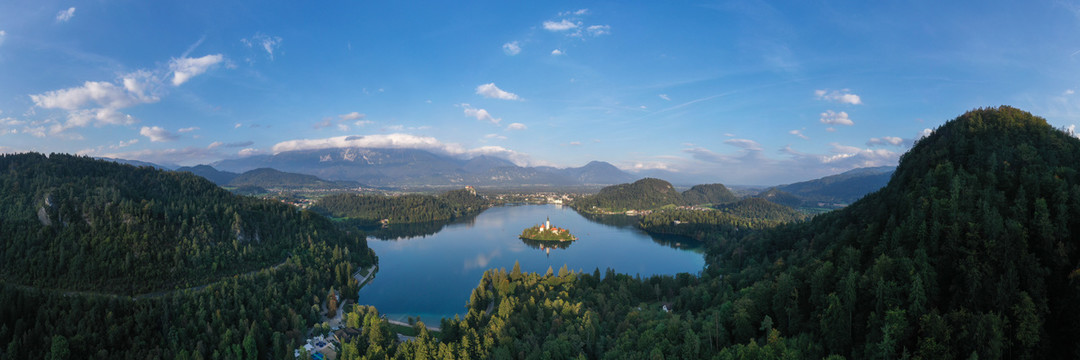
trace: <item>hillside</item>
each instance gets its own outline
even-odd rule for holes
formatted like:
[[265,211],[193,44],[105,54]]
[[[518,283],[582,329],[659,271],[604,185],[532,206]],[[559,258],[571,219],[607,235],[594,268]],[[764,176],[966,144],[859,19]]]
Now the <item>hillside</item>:
[[627,184],[623,184],[606,187],[596,194],[575,199],[571,205],[582,211],[591,212],[603,210],[619,212],[629,210],[655,209],[669,205],[686,205],[687,203],[670,183],[660,179],[646,178]]
[[781,205],[792,207],[798,207],[804,204],[804,199],[776,188],[771,188],[754,196],[754,197],[763,199]]
[[710,184],[696,185],[685,191],[681,194],[684,200],[690,204],[722,204],[736,201],[738,199],[725,185],[717,183],[718,184]]
[[322,216],[276,202],[233,195],[204,179],[185,172],[162,171],[61,154],[44,155],[31,153],[0,156],[0,238],[0,358],[91,359],[135,359],[288,358],[315,323],[321,322],[318,307],[335,289],[345,298],[354,298],[360,285],[352,275],[358,268],[372,266],[376,259],[361,235],[345,233]]
[[798,197],[805,203],[812,206],[818,203],[835,204],[849,204],[885,186],[895,171],[895,167],[887,166],[885,167],[860,168],[818,179],[785,185],[777,186],[776,189]]
[[515,354],[541,354],[555,358],[667,358],[907,358],[938,359],[1076,358],[1080,350],[1080,268],[1080,248],[1075,234],[1080,234],[1080,141],[1028,113],[1009,107],[972,110],[938,128],[904,155],[888,185],[845,208],[802,222],[748,234],[729,232],[710,244],[703,274],[639,278],[613,273],[576,274],[563,271],[545,276],[495,270],[487,272],[470,299],[468,315],[462,321],[444,321],[442,343],[424,339],[398,350],[407,356],[437,345],[458,349],[479,343],[480,357],[511,357]]
[[192,167],[181,167],[176,169],[177,172],[190,172],[196,175],[203,177],[220,186],[226,186],[240,174],[231,172],[219,171],[208,165],[197,165]]
[[[751,256],[725,252],[718,261],[725,271],[741,273],[732,278],[737,287],[757,288],[764,275],[769,278],[762,286],[785,286],[775,281],[786,281],[795,286],[788,289],[811,295],[791,305],[803,309],[794,319],[850,319],[851,328],[781,321],[778,328],[785,334],[807,333],[822,341],[829,353],[865,357],[875,354],[913,354],[927,358],[964,357],[977,353],[980,358],[1016,357],[1067,358],[1080,354],[1080,348],[1074,340],[1080,335],[1080,311],[1073,305],[1080,301],[1080,256],[1075,235],[1080,233],[1080,141],[1048,125],[1045,120],[1012,107],[973,110],[942,126],[904,155],[888,186],[844,209],[816,217],[811,223],[772,231],[740,242],[740,249],[748,254],[775,254],[769,258],[784,259],[785,266],[750,265]],[[776,319],[793,315],[766,311]]]
[[362,195],[350,193],[333,194],[321,198],[312,206],[312,210],[332,217],[361,220],[361,224],[373,224],[385,219],[393,224],[419,223],[450,220],[478,213],[490,206],[488,201],[470,188],[446,192],[437,196],[417,194],[411,194],[396,196],[374,195]]
[[45,155],[29,153],[0,156],[0,168],[7,169],[0,177],[0,233],[4,234],[0,273],[6,281],[37,287],[103,291],[129,294],[196,285],[221,277],[261,268],[281,262],[305,234],[318,229],[320,237],[343,242],[345,236],[324,220],[279,203],[236,196],[206,180],[188,173],[164,171],[60,154]]
[[324,180],[312,175],[299,174],[282,172],[274,169],[266,168],[261,168],[245,172],[237,176],[228,182],[228,186],[238,187],[251,186],[266,188],[274,188],[297,189],[303,188],[314,189],[356,188],[361,186],[357,182],[340,181],[333,182]]

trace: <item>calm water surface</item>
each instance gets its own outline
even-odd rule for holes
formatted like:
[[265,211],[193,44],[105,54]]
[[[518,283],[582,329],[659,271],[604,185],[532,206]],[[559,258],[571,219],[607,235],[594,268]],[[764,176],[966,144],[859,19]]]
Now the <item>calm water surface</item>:
[[[632,226],[633,222],[618,218],[596,221],[588,219],[568,207],[552,205],[496,206],[469,220],[443,226],[439,224],[408,228],[401,230],[412,235],[379,234],[388,241],[369,236],[368,243],[379,258],[380,268],[374,279],[359,291],[359,303],[373,305],[390,318],[402,320],[409,316],[419,317],[429,324],[437,326],[439,319],[463,313],[471,292],[478,284],[485,270],[497,268],[509,270],[517,260],[523,271],[544,273],[550,267],[556,272],[565,264],[570,270],[591,272],[598,267],[602,274],[606,268],[612,268],[617,272],[647,276],[657,274],[698,273],[703,269],[704,259],[700,245],[686,238],[652,236]],[[552,225],[567,229],[580,239],[563,248],[541,249],[539,244],[526,242],[517,238],[523,229],[541,223],[549,217]]]

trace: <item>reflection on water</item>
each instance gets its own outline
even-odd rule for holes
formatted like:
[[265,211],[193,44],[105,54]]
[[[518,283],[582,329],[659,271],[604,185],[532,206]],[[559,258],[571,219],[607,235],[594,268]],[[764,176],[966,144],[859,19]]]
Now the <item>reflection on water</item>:
[[548,255],[550,255],[552,249],[566,249],[570,247],[573,241],[545,241],[519,238],[523,243],[531,248],[538,249],[544,252]]
[[472,225],[475,221],[478,214],[462,217],[447,221],[440,221],[416,223],[410,223],[390,224],[387,226],[382,226],[376,222],[366,221],[349,220],[353,226],[365,232],[369,237],[373,237],[380,240],[401,240],[410,238],[431,236],[436,234],[447,226],[459,224]]
[[[360,304],[374,305],[391,319],[404,319],[409,316],[422,317],[426,323],[437,323],[440,318],[462,314],[471,291],[476,287],[484,271],[497,268],[511,269],[517,261],[523,271],[543,273],[549,268],[559,268],[565,265],[571,270],[589,272],[596,269],[648,276],[656,274],[699,273],[704,266],[704,258],[697,243],[687,238],[672,236],[650,235],[636,228],[637,218],[622,216],[584,216],[569,208],[546,205],[521,205],[490,208],[477,216],[459,219],[452,222],[413,224],[391,224],[388,228],[366,227],[369,235],[368,244],[379,258],[379,274],[359,291]],[[572,242],[543,242],[519,239],[522,230],[550,217],[551,222],[574,233],[580,239]]]

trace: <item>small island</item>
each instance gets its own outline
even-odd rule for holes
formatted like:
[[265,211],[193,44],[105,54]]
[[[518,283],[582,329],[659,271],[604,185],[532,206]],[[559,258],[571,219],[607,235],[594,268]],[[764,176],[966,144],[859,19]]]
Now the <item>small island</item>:
[[550,224],[550,218],[545,223],[528,228],[523,230],[523,231],[519,238],[526,240],[543,241],[553,241],[564,242],[577,240],[577,238],[570,234],[567,229],[561,229]]

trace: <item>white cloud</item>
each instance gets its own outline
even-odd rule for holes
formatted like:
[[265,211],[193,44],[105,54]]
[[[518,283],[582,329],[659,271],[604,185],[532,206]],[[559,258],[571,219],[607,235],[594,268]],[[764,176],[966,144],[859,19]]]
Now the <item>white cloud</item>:
[[141,128],[140,133],[142,135],[149,138],[153,142],[164,142],[176,140],[178,137],[178,135],[172,133],[163,128],[157,126],[149,127],[145,126]]
[[355,126],[359,126],[361,127],[369,125],[374,124],[374,122],[369,120],[359,120],[354,123]]
[[263,151],[258,149],[250,148],[247,148],[240,150],[237,154],[242,157],[246,157],[250,156],[263,154]]
[[577,28],[581,25],[565,19],[558,22],[552,21],[547,21],[543,22],[543,26],[545,30],[552,31],[564,31],[573,29]]
[[51,91],[40,94],[29,95],[36,107],[47,109],[61,109],[68,112],[66,123],[55,123],[50,126],[50,133],[58,134],[75,127],[114,125],[128,125],[136,123],[137,119],[118,110],[140,104],[159,102],[161,84],[157,76],[147,71],[137,71],[122,76],[114,82],[100,81],[87,81],[81,86]]
[[[1072,89],[1066,89],[1063,93],[1063,95],[1070,95],[1075,94],[1075,91]],[[0,31],[0,35],[2,35],[2,31]]]
[[850,126],[854,125],[853,121],[849,117],[849,116],[845,111],[835,112],[832,110],[828,110],[825,112],[820,114],[820,122],[825,124],[836,125],[845,125]]
[[65,10],[62,10],[57,14],[56,19],[57,22],[66,22],[70,20],[74,16],[76,9],[75,7],[71,7]]
[[314,130],[315,129],[319,129],[329,127],[333,125],[332,119],[330,117],[326,117],[321,121],[313,125]]
[[556,56],[564,55],[565,53],[562,51],[558,49],[554,49],[553,51],[552,49],[551,55]]
[[507,100],[518,100],[520,99],[518,95],[505,91],[499,88],[493,83],[478,85],[476,89],[476,94],[482,95],[486,98],[493,98]]
[[512,123],[508,125],[507,125],[506,129],[509,130],[526,130],[527,126],[521,123]]
[[185,133],[195,131],[201,129],[198,127],[187,127],[189,128],[184,128],[178,129],[178,132],[181,133]]
[[807,140],[810,138],[804,134],[803,134],[801,130],[792,130],[788,132],[790,133],[788,134],[794,135],[805,140]]
[[6,36],[6,31],[2,30],[0,30],[0,45],[2,45]]
[[214,54],[197,58],[183,57],[170,59],[169,67],[173,74],[172,85],[178,86],[186,82],[192,78],[205,72],[211,67],[223,61],[224,57],[220,54]]
[[658,96],[662,99],[668,101],[670,101],[671,100],[669,96],[666,94],[659,94]]
[[482,155],[494,156],[507,159],[521,166],[543,162],[533,162],[529,156],[521,153],[498,146],[487,146],[471,149],[467,149],[456,143],[444,143],[433,137],[419,136],[399,133],[357,136],[342,136],[319,139],[306,139],[285,141],[274,145],[271,150],[275,154],[288,151],[303,150],[313,150],[335,148],[399,148],[420,149],[460,157],[472,157]]
[[849,89],[836,90],[830,91],[827,89],[822,90],[815,90],[816,99],[854,105],[861,104],[861,99],[858,95],[851,93]]
[[363,119],[367,115],[356,112],[352,112],[345,114],[339,115],[339,118],[344,121],[355,120]]
[[99,156],[114,158],[128,159],[144,161],[161,164],[177,164],[186,165],[203,164],[222,159],[222,154],[214,150],[201,147],[188,147],[181,149],[148,149],[119,153],[108,153],[102,154]]
[[473,108],[468,104],[459,104],[464,110],[464,114],[470,117],[474,117],[478,120],[483,121],[488,121],[496,125],[497,125],[501,122],[501,118],[495,118],[489,113],[484,109],[479,109]]
[[214,149],[220,147],[231,148],[242,147],[246,147],[255,143],[252,141],[247,141],[227,143],[216,141],[207,146],[207,149]]
[[237,128],[238,128],[242,127],[242,123],[235,123],[234,125],[234,129]]
[[748,150],[759,151],[762,149],[760,144],[755,141],[747,139],[729,139],[724,141],[724,143],[730,145],[734,146]]
[[902,145],[904,141],[902,138],[898,137],[885,136],[880,138],[871,138],[867,143],[868,146],[876,146],[887,145],[898,146]]
[[272,62],[274,59],[274,51],[279,48],[283,39],[280,37],[274,36],[270,36],[261,33],[257,33],[249,39],[247,38],[241,39],[242,43],[249,47],[260,46],[268,55]]
[[588,33],[593,36],[598,36],[608,34],[610,34],[610,25],[593,25],[587,27]]
[[579,16],[587,14],[589,10],[584,8],[574,11],[569,11],[561,12],[557,15],[561,17],[573,15]]
[[932,134],[933,132],[934,131],[928,128],[924,128],[916,137],[916,140],[918,140],[928,136]]
[[486,139],[492,139],[505,140],[508,138],[505,136],[493,133],[491,134],[487,134],[483,137]]
[[518,54],[522,51],[518,41],[513,41],[502,44],[502,48],[505,54],[512,56]]
[[581,144],[581,142],[577,141],[572,141],[568,143],[568,145],[573,146],[580,146]]

